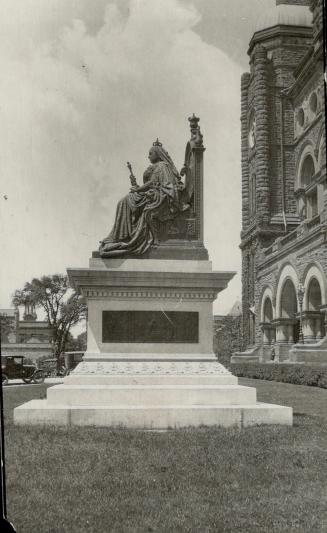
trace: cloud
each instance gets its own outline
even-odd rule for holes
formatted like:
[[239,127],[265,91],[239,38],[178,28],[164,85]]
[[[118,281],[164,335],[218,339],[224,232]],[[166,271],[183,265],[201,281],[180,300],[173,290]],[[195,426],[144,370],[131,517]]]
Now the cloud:
[[[111,230],[116,203],[127,192],[129,183],[126,161],[131,161],[139,182],[146,166],[148,149],[158,135],[178,166],[182,167],[185,145],[189,137],[187,117],[194,112],[200,116],[205,142],[205,236],[210,255],[217,270],[238,269],[240,262],[238,247],[240,216],[239,84],[241,68],[214,46],[205,43],[194,29],[200,19],[199,13],[191,4],[176,0],[131,0],[122,4],[100,2],[97,14],[92,16],[93,3],[70,1],[55,11],[56,2],[27,1],[25,8],[14,0],[4,23],[7,43],[0,52],[1,69],[5,75],[0,79],[1,201],[1,222],[5,229],[1,237],[3,287],[0,294],[2,305],[8,305],[9,294],[33,276],[65,270],[66,266],[83,266],[100,239]],[[240,291],[240,282],[236,279],[227,295],[222,294],[220,310],[228,310]],[[79,18],[74,18],[73,4],[79,5]],[[5,203],[2,194],[9,196]]]

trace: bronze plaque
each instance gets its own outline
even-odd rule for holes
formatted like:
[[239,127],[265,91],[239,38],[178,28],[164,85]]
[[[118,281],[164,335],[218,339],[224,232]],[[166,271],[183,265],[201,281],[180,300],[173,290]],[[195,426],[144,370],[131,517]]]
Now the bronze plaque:
[[153,311],[103,311],[102,320],[102,343],[199,343],[199,318],[197,312]]

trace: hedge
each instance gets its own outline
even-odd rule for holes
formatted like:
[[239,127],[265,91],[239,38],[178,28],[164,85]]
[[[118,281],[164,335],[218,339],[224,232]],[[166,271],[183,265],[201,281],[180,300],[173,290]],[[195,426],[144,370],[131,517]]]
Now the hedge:
[[264,364],[260,363],[232,363],[229,368],[233,374],[239,377],[243,377],[266,380],[283,382],[287,383],[325,388],[327,389],[327,366],[320,365],[277,363],[268,363]]

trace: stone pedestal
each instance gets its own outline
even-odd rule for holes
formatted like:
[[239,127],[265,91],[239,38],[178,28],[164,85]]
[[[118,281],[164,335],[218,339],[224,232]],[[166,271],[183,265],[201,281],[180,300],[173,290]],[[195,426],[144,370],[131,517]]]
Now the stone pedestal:
[[225,288],[235,273],[212,271],[211,262],[206,260],[101,259],[91,258],[89,268],[68,269],[71,284],[86,297],[88,306],[88,346],[83,360],[61,385],[48,388],[46,400],[34,400],[14,409],[14,419],[17,424],[89,425],[146,429],[163,429],[202,425],[245,426],[260,424],[292,424],[292,408],[256,403],[256,389],[238,385],[238,380],[217,361],[213,353],[212,319],[213,315],[212,304],[218,293]]

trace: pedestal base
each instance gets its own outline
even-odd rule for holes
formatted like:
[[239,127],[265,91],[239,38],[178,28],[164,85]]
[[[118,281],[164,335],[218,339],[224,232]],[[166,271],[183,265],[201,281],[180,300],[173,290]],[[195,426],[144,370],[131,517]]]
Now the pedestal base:
[[254,388],[240,386],[237,379],[217,362],[189,361],[112,361],[110,362],[82,362],[71,375],[64,379],[64,384],[48,388],[46,400],[33,400],[14,409],[14,420],[16,424],[34,424],[121,427],[139,429],[172,429],[193,426],[232,426],[243,427],[262,424],[273,424],[292,425],[292,408],[256,402],[256,392]]
[[164,260],[146,259],[104,260],[93,256],[89,268],[68,269],[70,284],[86,298],[88,307],[88,346],[83,360],[63,384],[47,389],[47,400],[35,400],[14,409],[14,421],[18,424],[86,425],[146,429],[163,429],[193,426],[244,426],[260,424],[292,424],[292,408],[256,403],[256,389],[239,386],[236,378],[216,361],[213,352],[213,302],[219,292],[225,288],[235,273],[212,271],[211,262],[206,260]]

